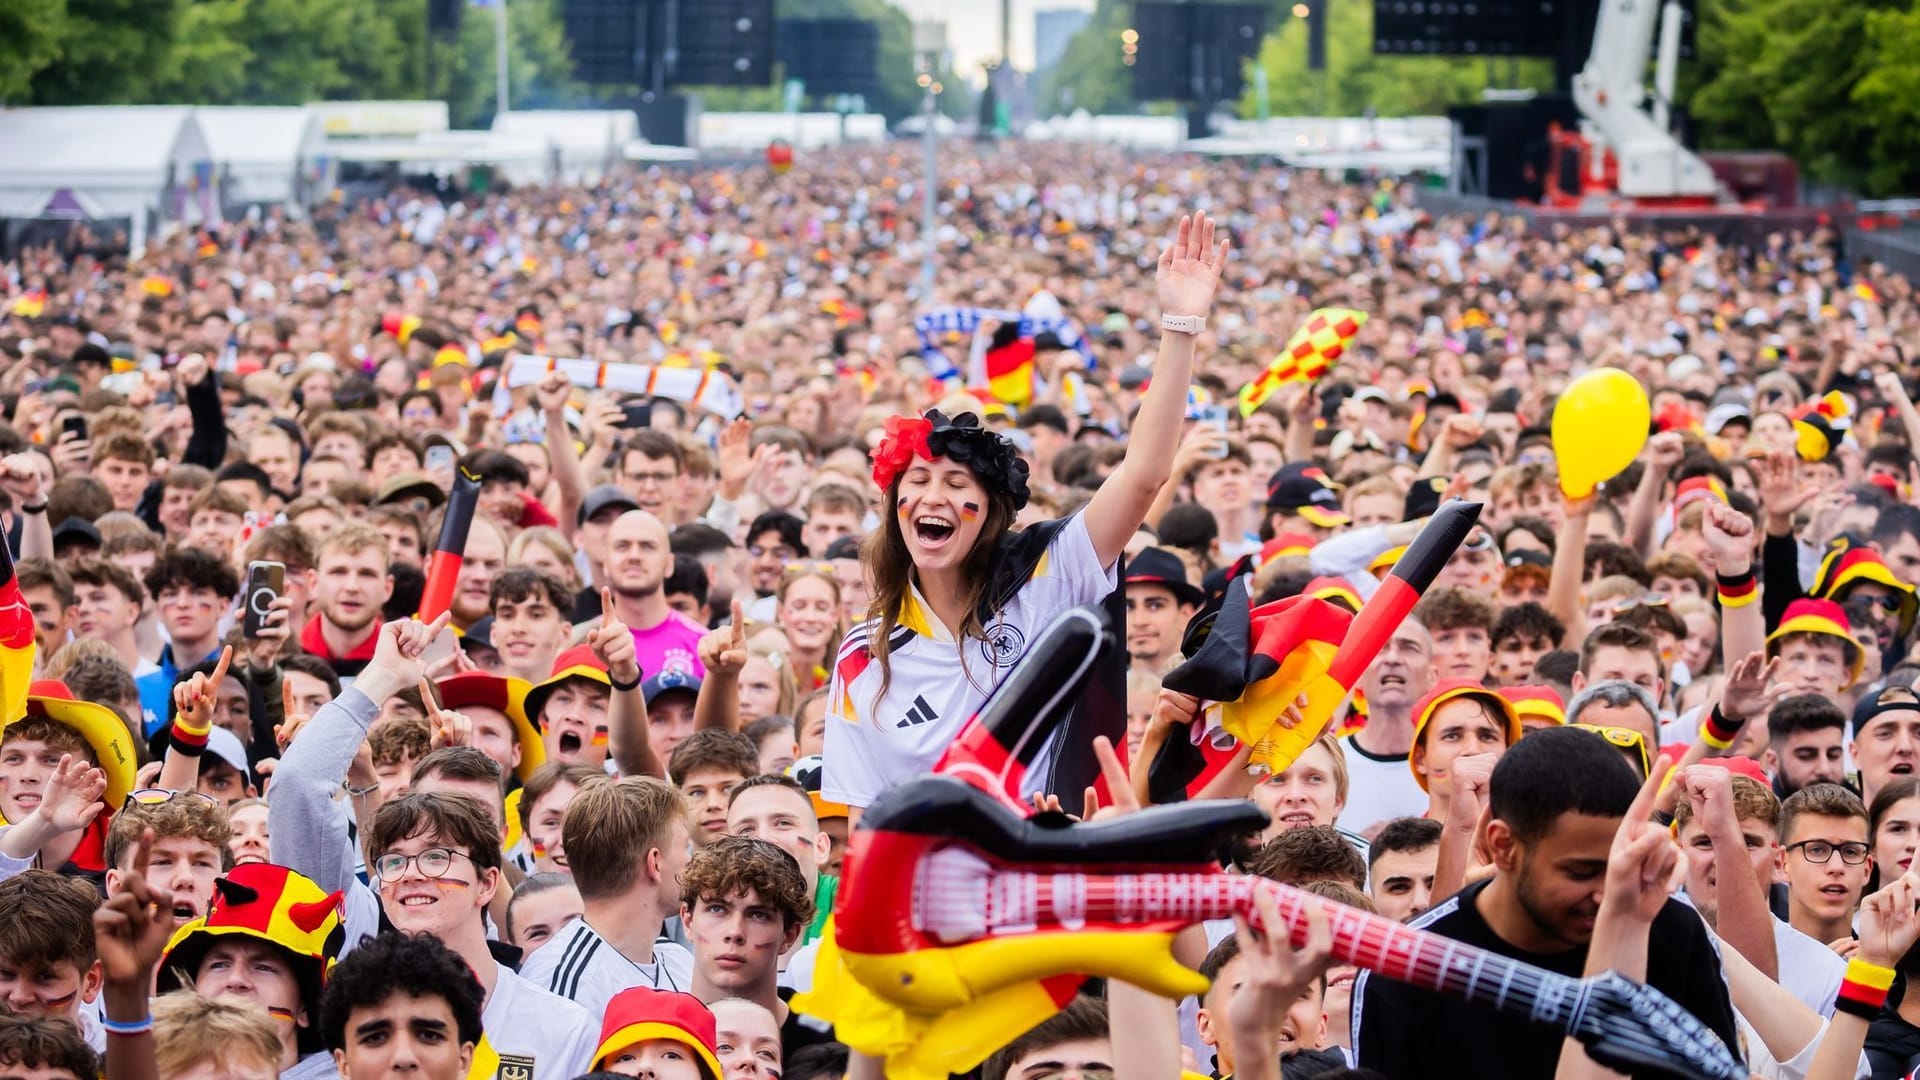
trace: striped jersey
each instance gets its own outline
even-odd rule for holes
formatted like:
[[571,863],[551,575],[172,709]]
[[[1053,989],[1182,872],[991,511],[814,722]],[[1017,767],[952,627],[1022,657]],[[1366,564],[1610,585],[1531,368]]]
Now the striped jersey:
[[[883,695],[881,666],[873,659],[871,639],[879,624],[871,619],[850,630],[830,675],[822,798],[855,806],[868,807],[889,784],[931,769],[992,691],[1054,618],[1073,607],[1099,603],[1116,588],[1115,568],[1101,566],[1081,513],[1062,522],[1044,523],[1010,536],[996,556],[996,582],[988,597],[993,609],[981,613],[986,636],[960,640],[937,618],[915,586],[905,599],[888,642],[889,680]],[[1028,768],[1028,783],[1037,791],[1049,772],[1051,753],[1045,753]]]
[[579,1004],[595,1017],[603,1016],[608,1002],[619,992],[640,985],[660,990],[691,992],[693,956],[685,947],[663,938],[654,942],[652,962],[644,965],[633,962],[602,937],[584,918],[575,918],[526,959],[519,974],[537,986]]

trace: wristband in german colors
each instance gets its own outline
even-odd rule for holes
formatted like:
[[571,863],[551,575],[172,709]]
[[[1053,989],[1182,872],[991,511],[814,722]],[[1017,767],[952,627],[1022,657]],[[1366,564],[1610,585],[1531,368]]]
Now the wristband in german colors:
[[1744,724],[1730,722],[1716,703],[1702,724],[1699,735],[1702,741],[1716,750],[1730,749]]
[[1886,999],[1895,976],[1895,970],[1855,958],[1848,962],[1835,1002],[1835,1009],[1870,1020],[1877,1017]]
[[1758,599],[1760,594],[1756,572],[1750,570],[1744,574],[1735,577],[1717,576],[1717,589],[1721,608],[1734,608],[1749,605]]
[[202,754],[210,737],[211,723],[197,729],[188,723],[183,714],[175,717],[171,732],[171,742],[173,747],[183,754],[189,756],[198,756]]

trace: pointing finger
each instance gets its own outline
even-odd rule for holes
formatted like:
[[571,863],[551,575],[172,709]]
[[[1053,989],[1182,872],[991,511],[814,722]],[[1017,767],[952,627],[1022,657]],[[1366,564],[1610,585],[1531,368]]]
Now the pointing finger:
[[419,689],[424,709],[435,726],[443,729],[446,725],[445,716],[439,704],[435,698],[430,680],[422,676],[419,683]]
[[233,653],[231,645],[224,647],[210,680],[214,685],[216,693],[218,687],[222,682],[227,674],[231,664]]
[[731,625],[733,646],[739,647],[744,643],[744,636],[745,616],[743,602],[736,596],[732,601],[732,616]]

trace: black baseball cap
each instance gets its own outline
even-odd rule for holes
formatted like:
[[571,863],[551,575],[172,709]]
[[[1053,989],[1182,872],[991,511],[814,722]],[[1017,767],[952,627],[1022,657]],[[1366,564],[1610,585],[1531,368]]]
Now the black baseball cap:
[[1341,507],[1337,486],[1319,466],[1311,462],[1296,462],[1284,466],[1275,473],[1268,486],[1267,508],[1272,511],[1298,515],[1305,518],[1314,525],[1325,528],[1349,524],[1351,519]]
[[639,505],[629,493],[616,485],[600,485],[590,490],[584,498],[577,516],[576,526],[584,525],[588,521],[609,508],[619,508],[622,512],[639,509]]

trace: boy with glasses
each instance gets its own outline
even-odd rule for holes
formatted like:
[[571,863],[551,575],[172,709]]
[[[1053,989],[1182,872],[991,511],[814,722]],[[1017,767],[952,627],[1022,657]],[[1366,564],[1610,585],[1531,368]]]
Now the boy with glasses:
[[1788,922],[1794,929],[1832,947],[1852,942],[1852,919],[1873,869],[1866,806],[1854,793],[1836,783],[1814,783],[1800,789],[1780,805],[1781,869],[1788,885]]
[[542,989],[495,960],[488,943],[485,913],[503,882],[497,821],[477,799],[458,793],[412,793],[384,804],[367,830],[368,865],[388,922],[405,934],[434,937],[454,951],[479,980],[485,993],[482,1020],[484,1035],[475,1049],[476,1068],[485,1061],[497,1064],[475,1075],[575,1076],[589,1069],[596,1044],[597,1025],[584,1009]]

